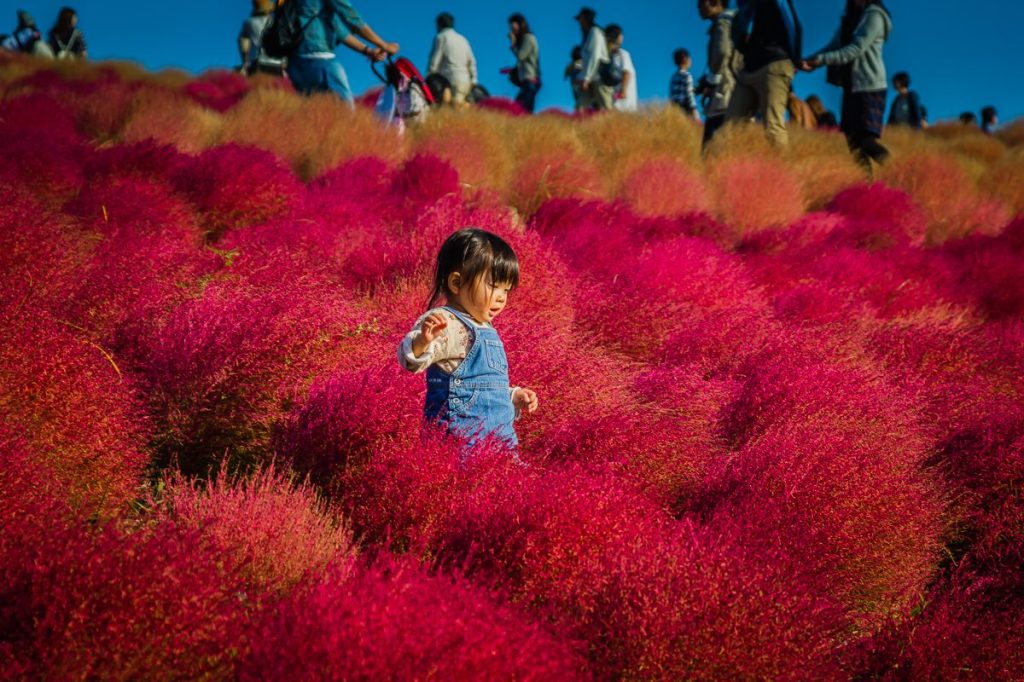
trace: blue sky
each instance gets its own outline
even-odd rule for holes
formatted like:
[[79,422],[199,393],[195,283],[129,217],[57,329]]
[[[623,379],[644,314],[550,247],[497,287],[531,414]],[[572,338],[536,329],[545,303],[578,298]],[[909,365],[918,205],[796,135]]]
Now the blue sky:
[[[1017,69],[1024,51],[1018,28],[1024,24],[1024,3],[1013,0],[996,4],[950,0],[888,0],[896,28],[885,52],[889,71],[909,70],[933,120],[954,117],[966,109],[977,111],[986,104],[995,104],[1003,121],[1024,115],[1024,89]],[[401,43],[403,53],[422,66],[429,51],[436,13],[445,9],[456,16],[457,29],[469,38],[478,58],[481,82],[494,94],[511,95],[515,92],[498,70],[512,62],[507,46],[507,16],[516,10],[528,16],[540,43],[545,84],[539,96],[539,107],[571,106],[571,94],[561,75],[572,46],[579,41],[579,29],[572,19],[581,3],[562,0],[432,0],[428,2],[354,0],[364,17],[383,37]],[[197,73],[213,67],[230,67],[238,62],[234,40],[251,4],[244,0],[213,0],[208,2],[158,3],[148,0],[78,0],[74,2],[93,57],[133,60],[151,68],[176,67]],[[615,2],[596,0],[587,3],[597,10],[599,23],[620,23],[636,66],[641,99],[664,98],[672,70],[671,53],[677,47],[686,47],[695,55],[694,72],[699,74],[705,63],[706,25],[696,13],[696,0]],[[813,50],[827,42],[837,25],[845,0],[795,0],[805,27],[806,50]],[[6,4],[8,16],[0,16],[0,31],[7,32],[14,26],[17,6],[32,12],[40,26],[50,27],[62,2],[20,0]],[[797,76],[796,89],[801,96],[818,93],[833,108],[838,108],[839,90],[826,85],[821,73]],[[376,83],[363,58],[346,50],[342,60],[357,93]]]

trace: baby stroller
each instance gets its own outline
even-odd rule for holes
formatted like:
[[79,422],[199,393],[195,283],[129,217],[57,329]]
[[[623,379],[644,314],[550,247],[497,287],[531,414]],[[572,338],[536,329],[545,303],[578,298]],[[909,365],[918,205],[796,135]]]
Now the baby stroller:
[[372,67],[375,74],[384,84],[384,88],[375,107],[375,113],[388,125],[397,127],[403,133],[407,122],[416,122],[424,120],[435,100],[419,71],[409,59],[402,57],[396,59],[388,58],[383,75],[379,72],[376,62]]

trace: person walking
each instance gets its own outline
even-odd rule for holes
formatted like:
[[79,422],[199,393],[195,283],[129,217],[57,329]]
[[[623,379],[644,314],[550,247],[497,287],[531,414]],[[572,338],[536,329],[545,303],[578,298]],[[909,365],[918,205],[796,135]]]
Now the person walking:
[[736,75],[736,84],[726,114],[726,120],[748,120],[758,113],[763,120],[768,137],[777,147],[787,147],[786,111],[797,64],[802,54],[802,28],[792,0],[740,0],[738,11],[732,22],[732,37],[735,47],[743,56],[743,65]]
[[613,87],[614,108],[619,111],[628,112],[634,112],[638,110],[638,93],[636,71],[630,53],[623,48],[624,34],[622,28],[616,24],[606,26],[605,33],[608,47],[612,71],[621,75],[622,79],[618,86]]
[[449,12],[443,12],[436,17],[436,32],[428,62],[428,75],[437,73],[445,77],[451,85],[454,105],[459,108],[466,106],[472,89],[478,82],[476,60],[468,40],[463,36],[455,31],[455,19]]
[[702,147],[706,148],[716,132],[724,124],[728,107],[735,85],[735,73],[742,70],[742,58],[734,48],[731,33],[733,20],[736,14],[735,10],[729,8],[730,0],[698,0],[698,10],[702,18],[711,23],[708,33],[709,37],[707,52],[707,73],[702,80],[705,120]]
[[[288,58],[287,73],[297,91],[305,95],[332,92],[354,107],[354,101],[345,71],[337,60],[336,47],[343,45],[372,59],[381,60],[387,55],[397,54],[399,47],[398,43],[387,42],[374,32],[348,0],[291,0],[298,3],[298,24],[303,27],[302,40],[294,54]],[[362,42],[360,37],[370,42],[375,48]]]
[[897,95],[892,104],[888,121],[888,125],[906,125],[916,129],[924,127],[925,118],[924,111],[917,93],[909,89],[911,84],[910,75],[904,71],[893,75],[892,82]]
[[887,79],[883,55],[883,48],[892,31],[892,19],[882,0],[848,0],[838,33],[826,47],[802,63],[801,69],[809,71],[824,65],[830,65],[829,82],[841,85],[843,92],[841,127],[858,162],[870,173],[872,160],[881,165],[889,156],[889,151],[877,141],[881,137],[887,94]]
[[692,59],[689,51],[684,48],[677,48],[673,54],[673,60],[677,68],[670,80],[669,100],[680,108],[686,116],[693,118],[699,124],[700,116],[697,107],[694,82],[693,78],[689,70],[692,64]]
[[270,20],[275,6],[274,0],[252,0],[252,12],[250,17],[243,22],[238,38],[238,47],[241,59],[241,72],[247,75],[260,73],[278,76],[284,76],[284,64],[283,60],[271,57],[262,51],[262,35]]
[[579,75],[579,89],[580,93],[578,110],[583,111],[591,110],[606,111],[613,108],[613,88],[605,84],[601,77],[602,65],[607,64],[610,60],[606,38],[603,30],[596,23],[596,11],[588,7],[583,7],[575,17],[580,26],[584,40],[581,51],[582,61],[582,69]]
[[581,81],[580,77],[583,71],[582,46],[577,45],[572,48],[570,56],[570,62],[566,67],[564,73],[564,78],[569,81],[573,96],[574,106],[574,111],[578,112],[582,110],[582,92],[580,86]]
[[541,85],[538,42],[523,14],[515,13],[510,16],[508,22],[510,30],[511,49],[516,59],[516,65],[511,71],[512,81],[519,89],[516,100],[524,110],[532,114],[535,110],[536,97]]
[[78,16],[76,11],[69,7],[63,7],[59,12],[56,22],[48,34],[48,43],[56,59],[87,59],[87,48],[83,33],[78,27]]

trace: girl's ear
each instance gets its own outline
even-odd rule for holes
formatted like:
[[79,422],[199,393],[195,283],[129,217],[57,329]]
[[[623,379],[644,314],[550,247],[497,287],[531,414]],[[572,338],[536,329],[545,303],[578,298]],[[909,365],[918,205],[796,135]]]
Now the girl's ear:
[[461,274],[458,272],[453,272],[449,274],[446,284],[449,292],[455,295],[458,295],[462,283],[461,278]]

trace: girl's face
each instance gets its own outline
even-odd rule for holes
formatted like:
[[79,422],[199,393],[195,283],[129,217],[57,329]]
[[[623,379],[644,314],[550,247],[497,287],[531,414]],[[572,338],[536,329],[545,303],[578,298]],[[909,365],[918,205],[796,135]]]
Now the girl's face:
[[450,304],[467,313],[479,323],[491,323],[503,310],[506,305],[511,288],[509,283],[493,282],[488,274],[482,276],[468,286],[462,281],[460,273],[455,272],[449,276],[447,297]]

